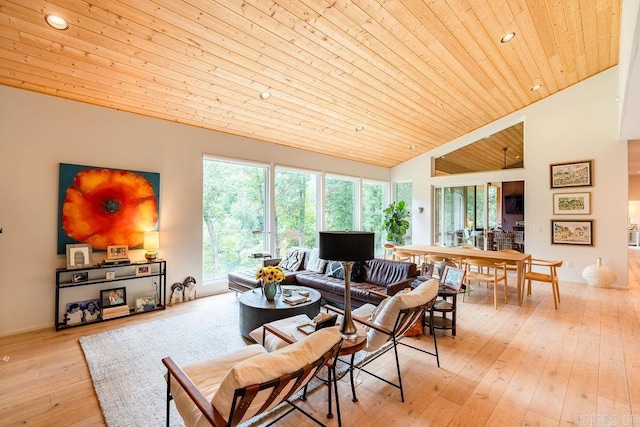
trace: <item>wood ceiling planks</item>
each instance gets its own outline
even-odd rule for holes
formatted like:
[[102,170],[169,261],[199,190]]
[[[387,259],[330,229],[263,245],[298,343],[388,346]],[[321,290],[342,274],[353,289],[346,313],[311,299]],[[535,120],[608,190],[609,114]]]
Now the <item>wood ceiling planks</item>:
[[[329,2],[314,0],[265,1],[201,0],[97,0],[89,2],[74,0],[1,0],[0,5],[0,83],[88,103],[387,167],[392,167],[617,64],[620,21],[620,0],[543,0],[532,2],[475,0],[442,2],[363,0]],[[68,31],[51,30],[43,20],[46,13],[58,13],[70,21]],[[504,45],[498,40],[509,31],[517,33],[514,40]],[[273,95],[268,101],[259,100],[258,93],[269,90]],[[529,90],[537,82],[543,86],[538,92]]]

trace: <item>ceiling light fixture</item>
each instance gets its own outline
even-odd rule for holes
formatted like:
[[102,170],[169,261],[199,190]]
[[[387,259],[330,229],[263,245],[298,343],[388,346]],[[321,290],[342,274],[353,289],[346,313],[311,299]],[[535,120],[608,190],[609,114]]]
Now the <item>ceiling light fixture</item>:
[[535,91],[541,88],[542,86],[541,84],[538,84],[534,85],[531,89],[531,91]]
[[357,132],[361,131],[365,129],[363,125],[360,125],[355,128],[355,129]]
[[259,95],[260,99],[265,100],[269,99],[272,96],[270,92],[264,91],[266,92],[261,92]]
[[417,145],[415,144],[411,145],[409,148],[410,150],[414,150],[417,149]]
[[501,43],[506,43],[512,40],[515,36],[516,35],[515,32],[511,32],[506,34],[500,39]]
[[69,28],[67,21],[63,18],[57,15],[47,14],[45,17],[45,21],[46,21],[48,25],[55,29],[60,30],[65,30]]

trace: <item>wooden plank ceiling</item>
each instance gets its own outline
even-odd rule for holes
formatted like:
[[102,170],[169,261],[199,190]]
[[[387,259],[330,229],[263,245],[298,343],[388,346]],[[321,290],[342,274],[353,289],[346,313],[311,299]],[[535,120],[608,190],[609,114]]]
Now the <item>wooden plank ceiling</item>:
[[[466,1],[374,0],[339,1],[305,0],[184,0],[50,0],[0,0],[0,84],[335,156],[390,168],[617,64],[621,0],[470,0]],[[46,25],[44,14],[56,14],[68,19],[69,28],[61,32]],[[510,43],[499,42],[508,31],[517,34]],[[273,95],[264,101],[258,95],[266,90]]]

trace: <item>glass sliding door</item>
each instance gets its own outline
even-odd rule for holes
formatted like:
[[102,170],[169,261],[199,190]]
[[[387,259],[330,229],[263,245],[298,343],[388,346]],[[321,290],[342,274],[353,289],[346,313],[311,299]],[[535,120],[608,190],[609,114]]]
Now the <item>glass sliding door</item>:
[[434,221],[433,243],[449,246],[476,246],[484,249],[484,239],[480,236],[484,236],[485,230],[495,228],[500,222],[498,215],[500,211],[498,186],[488,184],[484,185],[449,187],[434,187],[434,211],[433,215]]
[[203,281],[208,281],[225,278],[228,273],[245,268],[252,268],[256,266],[256,260],[250,258],[250,253],[267,251],[268,239],[266,210],[268,171],[268,166],[242,164],[205,158],[203,162]]

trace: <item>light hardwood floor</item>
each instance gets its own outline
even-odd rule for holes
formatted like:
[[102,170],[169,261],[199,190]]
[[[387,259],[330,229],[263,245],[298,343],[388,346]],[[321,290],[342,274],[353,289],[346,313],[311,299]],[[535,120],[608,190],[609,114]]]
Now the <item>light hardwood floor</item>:
[[[561,305],[554,311],[551,289],[545,284],[534,284],[533,294],[519,307],[512,287],[509,303],[494,311],[491,293],[480,287],[463,303],[459,302],[458,333],[455,339],[448,334],[437,333],[442,367],[437,369],[433,358],[405,347],[400,348],[406,400],[401,404],[398,390],[364,374],[359,374],[358,403],[351,402],[348,384],[342,379],[340,386],[343,422],[344,426],[514,426],[597,425],[640,426],[640,249],[630,249],[629,270],[630,290],[605,290],[572,283],[561,283]],[[180,314],[192,310],[238,310],[234,294],[228,293],[174,306],[164,311],[58,332],[46,330],[0,338],[0,426],[99,426],[105,424],[77,338],[122,326]],[[306,405],[316,415],[324,420],[325,392],[313,393]],[[392,375],[395,368],[392,354],[388,353],[370,366]],[[283,426],[310,425],[304,416],[294,412],[277,424]],[[417,345],[431,347],[432,339],[423,336]],[[338,425],[334,418],[328,425]]]

